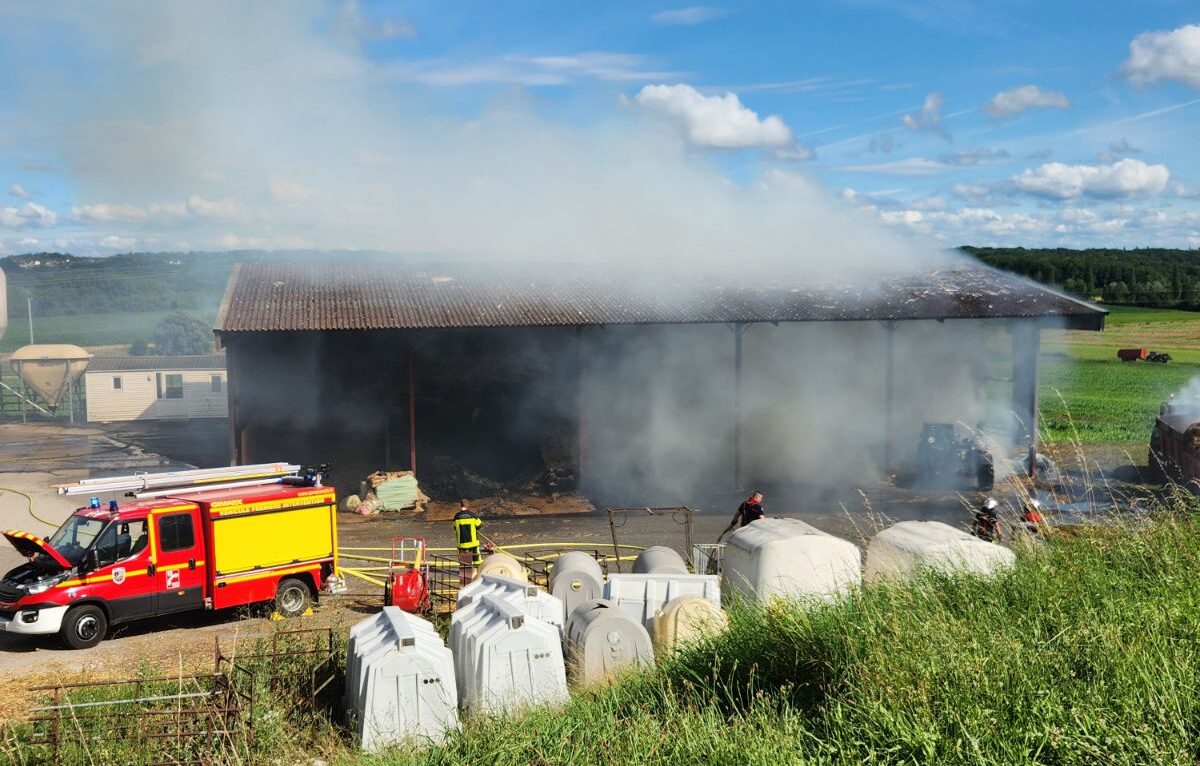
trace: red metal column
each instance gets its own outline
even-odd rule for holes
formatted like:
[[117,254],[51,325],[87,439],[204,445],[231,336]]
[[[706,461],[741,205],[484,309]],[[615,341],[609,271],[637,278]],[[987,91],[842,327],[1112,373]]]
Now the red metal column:
[[408,399],[409,433],[409,470],[416,474],[416,462],[417,458],[416,435],[415,402],[414,373],[413,353],[410,345],[408,356]]

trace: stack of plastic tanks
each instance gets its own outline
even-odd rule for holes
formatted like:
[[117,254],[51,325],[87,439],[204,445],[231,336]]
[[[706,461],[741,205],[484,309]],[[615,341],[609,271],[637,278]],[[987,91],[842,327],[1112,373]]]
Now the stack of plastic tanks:
[[511,713],[530,705],[563,703],[568,699],[561,637],[557,628],[528,615],[520,606],[495,594],[486,594],[471,603],[475,607],[461,620],[457,611],[453,618],[460,626],[453,647],[460,683],[460,705],[470,713]]
[[674,550],[665,546],[653,546],[646,549],[639,554],[634,562],[632,571],[636,574],[688,574],[686,564],[680,555]]
[[681,574],[670,572],[647,574],[610,574],[605,584],[604,598],[623,610],[649,631],[655,616],[669,602],[684,596],[696,596],[706,599],[719,609],[721,601],[721,590],[718,575]]
[[581,605],[571,613],[568,621],[566,646],[573,677],[580,681],[587,683],[613,680],[622,670],[653,666],[654,654],[649,634],[643,626],[610,602],[602,599],[595,599]]
[[[477,579],[460,589],[456,604],[455,614],[465,617],[483,595],[496,595],[518,605],[529,615],[555,627],[561,635],[564,631],[563,605],[560,600],[529,582],[488,574]],[[452,620],[451,640],[453,643],[454,629]]]
[[830,535],[802,521],[793,519],[766,518],[757,520],[737,530],[730,536],[724,551],[722,583],[726,593],[735,593],[764,604],[775,598],[794,600],[829,600],[847,592],[861,583],[861,550],[853,543]]
[[659,656],[693,641],[722,632],[728,627],[728,619],[722,610],[707,599],[697,596],[682,596],[668,602],[654,617],[651,627],[651,637],[654,650]]
[[582,604],[599,598],[603,595],[604,577],[600,564],[589,554],[581,551],[570,551],[558,557],[549,573],[549,589],[551,594],[563,602],[564,619],[568,621],[573,611]]
[[1015,554],[1007,548],[985,541],[966,532],[936,521],[904,521],[876,534],[868,544],[864,577],[868,581],[891,579],[904,581],[912,579],[920,569],[931,569],[946,573],[970,573],[987,577],[1012,566],[1015,561]]
[[511,579],[528,581],[528,573],[524,566],[514,557],[506,553],[497,551],[485,557],[477,570],[480,578],[486,575],[495,575]]
[[345,707],[364,751],[374,752],[393,744],[422,740],[439,743],[448,731],[458,729],[457,696],[452,656],[431,624],[422,618],[406,613],[396,607],[385,607],[381,613],[352,626],[347,652]]

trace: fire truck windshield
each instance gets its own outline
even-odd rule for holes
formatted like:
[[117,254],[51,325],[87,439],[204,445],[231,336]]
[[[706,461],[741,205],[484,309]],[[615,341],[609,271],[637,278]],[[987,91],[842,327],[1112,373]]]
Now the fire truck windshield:
[[84,517],[80,516],[71,516],[54,534],[49,541],[50,545],[60,554],[74,565],[78,566],[83,560],[85,552],[110,523],[109,520]]

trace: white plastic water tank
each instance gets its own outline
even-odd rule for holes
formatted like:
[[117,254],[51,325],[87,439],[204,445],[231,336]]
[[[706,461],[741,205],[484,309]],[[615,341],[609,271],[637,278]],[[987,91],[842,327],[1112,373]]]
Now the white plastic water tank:
[[513,712],[530,705],[564,703],[568,698],[562,644],[559,633],[554,627],[528,615],[519,607],[501,598],[486,594],[480,598],[476,617],[464,623],[456,658],[466,674],[465,693],[460,699],[463,708],[473,713]]
[[478,568],[479,577],[490,574],[517,580],[528,581],[528,574],[524,566],[514,557],[506,553],[498,551],[485,557]]
[[670,601],[685,595],[705,598],[718,608],[721,602],[721,590],[718,575],[678,574],[623,574],[615,573],[609,575],[604,587],[604,598],[612,602],[649,630],[656,614]]
[[922,568],[932,569],[946,573],[963,572],[987,576],[1012,566],[1015,562],[1015,554],[1007,548],[983,540],[964,531],[936,521],[904,521],[878,533],[868,543],[864,578],[868,581],[876,581],[884,579],[909,580]]
[[724,631],[728,626],[728,619],[724,612],[707,599],[696,596],[681,596],[670,601],[654,616],[651,628],[651,637],[655,652],[661,655],[686,644]]
[[385,607],[382,612],[353,626],[347,651],[346,708],[364,751],[375,752],[387,746],[417,740],[437,743],[442,741],[448,731],[460,729],[452,656],[428,621],[394,607]]
[[528,615],[554,627],[561,639],[565,634],[562,602],[531,583],[486,574],[461,590],[451,621],[448,637],[448,644],[454,654],[455,667],[459,698],[466,697],[468,677],[465,663],[467,656],[464,641],[474,626],[488,618],[481,614],[481,599],[485,596],[491,596],[508,601],[521,609]]
[[735,531],[728,540],[724,552],[722,584],[727,593],[736,593],[764,604],[775,598],[806,600],[828,600],[845,593],[861,583],[861,551],[854,543],[830,535],[800,520],[792,519],[763,518]]
[[578,606],[589,601],[600,598],[603,594],[604,574],[599,564],[590,554],[580,551],[571,551],[561,555],[555,562],[549,574],[549,592],[563,603],[564,618],[569,620],[570,615]]
[[646,549],[639,554],[634,562],[632,571],[636,574],[689,574],[686,565],[682,557],[674,550],[665,546],[653,546]]
[[602,599],[595,599],[580,605],[571,615],[568,622],[566,643],[569,663],[573,677],[586,683],[612,680],[621,672],[640,667],[651,667],[654,661],[654,653],[650,637],[646,629],[613,603]]

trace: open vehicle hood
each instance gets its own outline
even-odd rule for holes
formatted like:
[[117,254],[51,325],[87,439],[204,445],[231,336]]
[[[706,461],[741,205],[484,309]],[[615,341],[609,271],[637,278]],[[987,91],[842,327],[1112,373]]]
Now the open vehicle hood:
[[74,565],[58,552],[45,540],[33,534],[15,530],[3,531],[4,536],[24,557],[31,558],[38,553],[43,553],[48,556],[58,564],[65,569],[69,569]]

